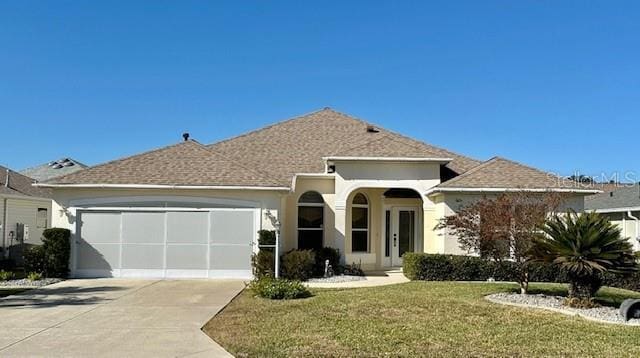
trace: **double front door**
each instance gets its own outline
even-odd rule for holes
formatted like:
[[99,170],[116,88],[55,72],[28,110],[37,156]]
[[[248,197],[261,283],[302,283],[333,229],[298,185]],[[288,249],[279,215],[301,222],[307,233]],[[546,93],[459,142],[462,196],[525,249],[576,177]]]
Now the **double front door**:
[[414,252],[418,246],[419,234],[419,212],[417,207],[387,207],[384,212],[383,249],[383,262],[385,267],[402,266],[402,257],[405,252]]

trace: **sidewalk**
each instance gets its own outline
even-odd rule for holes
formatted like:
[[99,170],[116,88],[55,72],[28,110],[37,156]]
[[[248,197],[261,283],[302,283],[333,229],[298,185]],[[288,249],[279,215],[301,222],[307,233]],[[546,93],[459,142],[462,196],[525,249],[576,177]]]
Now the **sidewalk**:
[[409,282],[400,269],[396,270],[369,272],[365,272],[365,280],[334,283],[305,283],[305,285],[311,288],[351,288],[370,287],[390,285],[395,284]]

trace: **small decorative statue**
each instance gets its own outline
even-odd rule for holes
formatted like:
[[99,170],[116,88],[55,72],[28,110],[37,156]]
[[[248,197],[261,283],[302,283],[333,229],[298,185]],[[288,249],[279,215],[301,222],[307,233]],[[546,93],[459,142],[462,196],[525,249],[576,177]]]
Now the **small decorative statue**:
[[324,277],[326,278],[331,277],[334,275],[332,267],[329,260],[327,260],[329,259],[325,260],[325,264]]

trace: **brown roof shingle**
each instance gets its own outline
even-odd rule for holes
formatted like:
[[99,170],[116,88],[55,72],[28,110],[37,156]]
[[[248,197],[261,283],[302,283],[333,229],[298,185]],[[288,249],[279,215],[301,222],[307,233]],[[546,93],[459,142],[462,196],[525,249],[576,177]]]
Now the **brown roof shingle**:
[[190,140],[162,148],[95,166],[48,181],[47,183],[64,184],[122,184],[212,186],[262,186],[275,187],[279,184],[259,171],[244,166],[208,149],[200,143]]
[[477,165],[479,161],[403,136],[376,126],[377,132],[367,132],[369,123],[331,109],[325,109],[282,122],[236,137],[209,145],[213,151],[250,167],[256,168],[274,178],[282,185],[290,185],[292,176],[297,173],[316,173],[325,171],[322,157],[335,156],[392,157],[433,157],[453,159],[447,166],[456,173],[461,173]]
[[[50,189],[34,187],[32,184],[36,181],[35,180],[11,170],[8,170],[6,167],[0,166],[0,194],[11,195],[50,198],[52,194]],[[7,187],[7,175],[9,182]]]
[[584,186],[574,181],[551,174],[513,161],[498,157],[495,157],[469,170],[461,175],[438,185],[437,188],[498,188],[521,189],[593,189]]

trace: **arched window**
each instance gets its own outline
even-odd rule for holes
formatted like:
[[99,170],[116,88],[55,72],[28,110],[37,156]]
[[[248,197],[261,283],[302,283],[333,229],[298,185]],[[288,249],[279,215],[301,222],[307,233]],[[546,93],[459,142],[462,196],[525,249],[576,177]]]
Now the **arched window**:
[[323,246],[323,230],[324,208],[324,202],[322,196],[318,193],[314,191],[308,191],[301,195],[298,202],[298,249],[321,249]]
[[352,203],[351,216],[352,225],[351,234],[352,252],[369,252],[369,204],[367,199],[363,194],[359,193],[354,196]]

